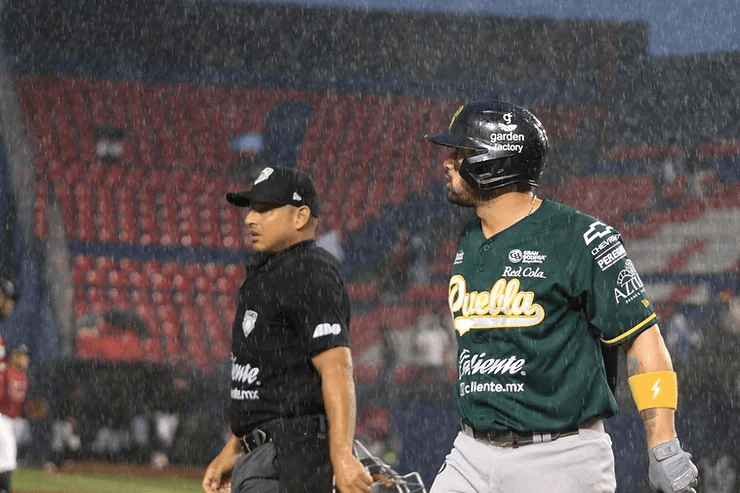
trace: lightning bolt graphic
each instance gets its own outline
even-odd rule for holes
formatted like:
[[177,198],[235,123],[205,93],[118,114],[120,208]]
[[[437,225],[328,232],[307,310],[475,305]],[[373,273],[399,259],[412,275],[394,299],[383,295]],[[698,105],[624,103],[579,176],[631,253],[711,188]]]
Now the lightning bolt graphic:
[[661,390],[660,383],[661,379],[658,379],[654,384],[652,387],[653,393],[653,400],[655,399]]

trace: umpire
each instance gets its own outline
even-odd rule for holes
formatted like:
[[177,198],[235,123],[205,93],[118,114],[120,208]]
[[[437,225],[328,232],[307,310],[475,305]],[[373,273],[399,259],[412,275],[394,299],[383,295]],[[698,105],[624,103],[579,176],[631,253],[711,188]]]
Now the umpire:
[[202,485],[205,493],[231,492],[330,493],[334,480],[340,492],[369,492],[372,479],[360,462],[352,455],[356,408],[351,354],[349,348],[349,300],[338,262],[326,251],[315,245],[314,235],[319,209],[319,199],[313,182],[307,174],[290,168],[265,167],[248,191],[227,194],[226,198],[232,205],[249,208],[245,219],[254,252],[246,265],[246,278],[239,291],[237,309],[232,331],[230,420],[232,434],[222,450],[207,468]]

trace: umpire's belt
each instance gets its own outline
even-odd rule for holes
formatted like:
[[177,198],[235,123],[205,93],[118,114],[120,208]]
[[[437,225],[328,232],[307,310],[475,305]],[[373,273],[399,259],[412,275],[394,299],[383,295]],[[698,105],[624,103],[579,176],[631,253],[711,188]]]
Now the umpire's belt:
[[298,431],[310,434],[325,434],[327,431],[326,416],[322,414],[317,414],[287,418],[280,418],[266,422],[247,433],[239,438],[240,443],[244,453],[248,453],[256,449],[257,447],[273,440],[274,436],[279,433],[289,431]]
[[466,423],[461,421],[461,425],[463,433],[476,439],[484,441],[498,446],[507,447],[516,447],[530,444],[550,442],[558,438],[578,434],[580,428],[602,426],[601,421],[597,419],[598,423],[591,422],[580,426],[575,425],[557,431],[541,432],[517,432],[510,430],[503,430],[486,431],[476,430]]

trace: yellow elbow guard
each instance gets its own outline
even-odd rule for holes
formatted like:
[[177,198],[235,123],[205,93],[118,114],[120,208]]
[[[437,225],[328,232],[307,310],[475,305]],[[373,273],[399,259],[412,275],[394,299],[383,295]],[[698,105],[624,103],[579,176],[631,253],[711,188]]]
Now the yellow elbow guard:
[[638,411],[654,408],[667,408],[676,409],[678,394],[676,373],[672,371],[658,371],[634,375],[628,378],[628,383],[632,393]]

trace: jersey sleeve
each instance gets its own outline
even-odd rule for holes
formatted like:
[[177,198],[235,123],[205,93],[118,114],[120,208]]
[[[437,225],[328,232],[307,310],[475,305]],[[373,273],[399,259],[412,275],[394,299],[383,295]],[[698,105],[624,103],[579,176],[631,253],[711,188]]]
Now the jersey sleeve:
[[7,391],[7,364],[3,360],[0,364],[0,402],[4,401],[6,397]]
[[641,279],[633,263],[629,258],[619,233],[611,227],[598,220],[593,220],[582,232],[582,241],[585,246],[578,258],[577,276],[586,288],[587,295],[586,304],[587,315],[591,324],[599,333],[602,342],[607,345],[618,345],[634,337],[658,321]]
[[349,300],[345,285],[341,279],[333,269],[323,268],[319,265],[311,270],[302,280],[294,284],[292,308],[288,311],[289,317],[309,355],[314,356],[319,353],[332,348],[342,346],[349,346],[349,323],[350,315]]

